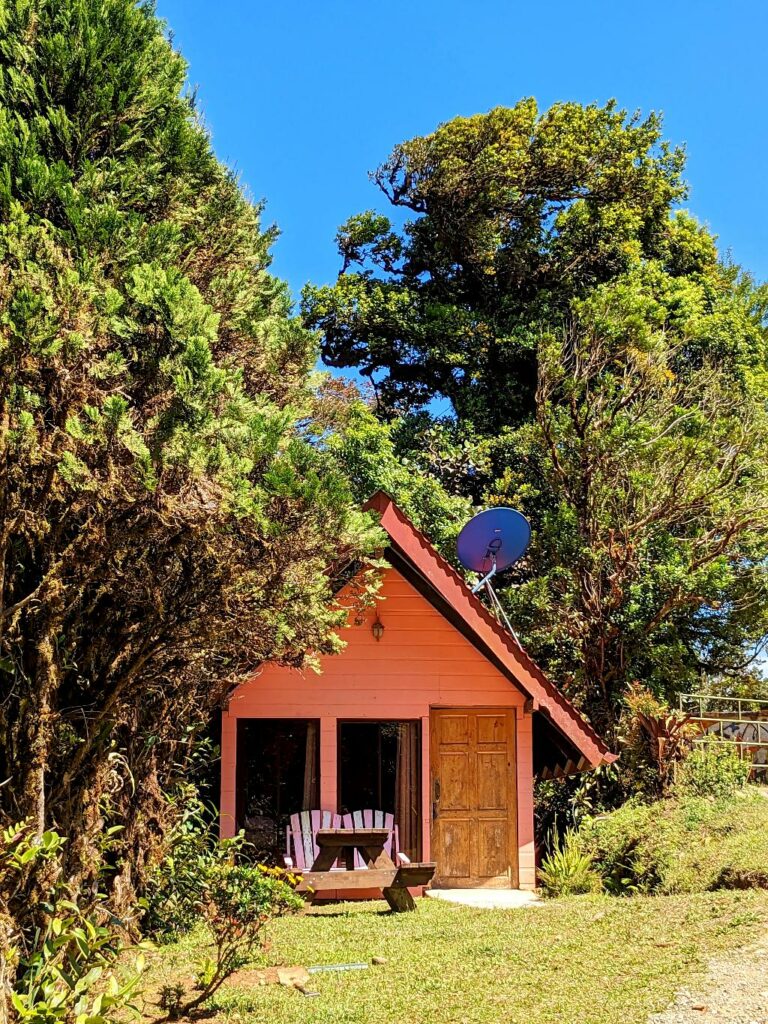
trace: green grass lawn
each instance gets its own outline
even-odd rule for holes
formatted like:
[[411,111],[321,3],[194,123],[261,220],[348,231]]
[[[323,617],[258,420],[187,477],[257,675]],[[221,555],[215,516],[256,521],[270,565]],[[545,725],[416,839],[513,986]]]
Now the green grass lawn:
[[[393,915],[380,903],[346,904],[313,909],[303,915],[274,922],[270,929],[271,945],[265,963],[304,966],[386,958],[386,963],[363,971],[314,975],[310,987],[321,993],[316,999],[277,985],[245,989],[232,986],[220,990],[210,1007],[219,1021],[276,1024],[487,1024],[641,1024],[651,1012],[664,1008],[681,985],[693,982],[713,955],[746,943],[768,925],[768,892],[747,891],[664,897],[579,897],[512,911],[477,910],[430,900],[419,900],[417,913]],[[171,980],[190,975],[193,958],[202,954],[200,935],[157,953],[151,974]]]

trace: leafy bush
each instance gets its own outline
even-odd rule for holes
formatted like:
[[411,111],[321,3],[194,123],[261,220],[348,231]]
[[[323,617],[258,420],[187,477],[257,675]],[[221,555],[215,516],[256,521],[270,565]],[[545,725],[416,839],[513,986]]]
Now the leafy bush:
[[211,935],[212,956],[207,956],[199,965],[197,975],[199,991],[186,1002],[177,990],[170,988],[163,993],[167,1021],[186,1016],[212,996],[232,973],[252,960],[261,948],[265,923],[277,917],[296,912],[303,907],[303,901],[294,890],[295,877],[281,869],[213,861],[201,872],[197,904],[200,918],[205,922]]
[[578,846],[576,831],[568,830],[561,839],[553,838],[551,852],[544,860],[538,874],[539,882],[544,894],[552,897],[578,895],[599,890],[601,886],[599,877],[593,869],[592,858]]
[[622,719],[622,764],[624,772],[624,787],[628,795],[656,798],[669,792],[674,781],[677,765],[689,754],[697,728],[689,716],[673,710],[659,700],[647,689],[635,682],[625,696],[626,711]]
[[304,903],[295,892],[296,877],[287,872],[246,863],[244,859],[248,845],[242,833],[233,839],[222,840],[218,838],[214,817],[199,797],[195,787],[181,786],[173,797],[180,811],[175,827],[170,834],[170,849],[151,879],[141,903],[145,912],[144,927],[153,937],[168,941],[178,937],[200,923],[205,923],[211,939],[210,947],[197,967],[198,992],[188,1000],[177,986],[167,986],[161,994],[160,1005],[166,1012],[165,1020],[173,1020],[186,1015],[209,998],[230,974],[253,958],[261,944],[263,926],[272,918],[298,911]]
[[733,745],[721,742],[697,745],[688,755],[678,768],[675,789],[680,795],[722,797],[732,795],[747,784],[751,769],[750,762],[740,757],[738,749]]
[[214,815],[200,798],[194,785],[186,783],[179,785],[168,801],[176,807],[176,823],[167,835],[168,845],[166,854],[149,879],[139,906],[144,910],[143,929],[157,941],[171,941],[190,930],[200,919],[201,886],[207,873],[218,863],[232,863],[246,844],[242,835],[230,840],[219,841]]
[[19,975],[11,999],[19,1021],[25,1024],[51,1024],[73,1020],[87,1020],[88,1024],[107,1024],[121,1018],[138,988],[143,963],[139,955],[137,969],[127,980],[119,979],[114,967],[123,944],[106,914],[101,923],[95,923],[71,901],[60,898],[52,908],[53,913],[31,952],[21,959]]
[[729,798],[681,797],[645,804],[632,801],[605,817],[585,821],[577,834],[576,846],[591,859],[607,891],[617,894],[640,892],[671,894],[764,884],[768,862],[768,800],[751,786]]
[[581,852],[589,857],[606,891],[615,895],[655,891],[660,882],[665,852],[656,846],[658,835],[653,823],[659,818],[659,804],[645,804],[632,799],[616,811],[602,817],[585,821],[578,833],[577,845]]
[[8,947],[0,952],[16,973],[9,999],[17,1020],[25,1024],[54,1024],[76,1020],[96,1024],[107,1024],[122,1017],[138,987],[143,964],[140,955],[130,977],[119,977],[115,969],[117,958],[125,946],[122,925],[104,909],[104,897],[100,895],[84,900],[81,894],[72,893],[61,880],[60,860],[65,839],[50,830],[37,839],[29,825],[23,823],[4,830],[0,839],[0,875],[3,899],[7,900],[16,886],[22,888],[30,870],[42,864],[48,865],[51,880],[45,902],[40,905],[40,924],[28,934],[15,932]]
[[553,851],[557,843],[568,830],[576,828],[587,817],[612,810],[622,802],[623,796],[618,768],[614,764],[601,766],[594,770],[553,780],[538,780],[535,786],[535,823],[537,846],[548,854]]

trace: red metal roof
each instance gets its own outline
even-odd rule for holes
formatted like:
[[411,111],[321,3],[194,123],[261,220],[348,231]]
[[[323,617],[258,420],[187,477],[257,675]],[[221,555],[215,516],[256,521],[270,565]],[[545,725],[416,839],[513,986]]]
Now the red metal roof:
[[448,562],[443,558],[389,496],[379,490],[365,505],[365,509],[375,509],[380,515],[381,525],[388,535],[393,546],[442,599],[461,619],[476,646],[498,663],[518,688],[533,701],[533,710],[542,712],[579,752],[584,762],[573,767],[597,766],[617,760],[585,719],[548,679],[543,672],[531,659],[520,644],[495,618]]

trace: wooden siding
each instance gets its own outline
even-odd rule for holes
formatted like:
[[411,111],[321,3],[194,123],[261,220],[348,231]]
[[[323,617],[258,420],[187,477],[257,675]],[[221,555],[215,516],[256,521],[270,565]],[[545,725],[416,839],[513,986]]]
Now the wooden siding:
[[[236,718],[320,718],[321,806],[326,809],[337,809],[337,719],[420,719],[422,723],[422,830],[424,859],[429,859],[431,811],[429,779],[430,707],[504,707],[516,709],[518,863],[521,888],[533,888],[534,878],[532,716],[524,710],[525,696],[399,574],[390,568],[385,574],[380,600],[361,625],[352,623],[342,632],[347,645],[342,654],[322,658],[322,675],[269,664],[235,691],[222,720],[222,835],[232,835],[235,823],[236,757]],[[385,630],[382,640],[376,641],[370,629],[377,611]]]

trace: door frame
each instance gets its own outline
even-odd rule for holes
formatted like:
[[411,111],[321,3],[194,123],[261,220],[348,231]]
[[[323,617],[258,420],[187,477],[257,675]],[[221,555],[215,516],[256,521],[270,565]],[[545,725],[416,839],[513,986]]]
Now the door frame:
[[[511,735],[511,767],[508,778],[508,845],[510,862],[507,871],[508,881],[506,887],[513,889],[519,888],[518,795],[518,714],[516,706],[482,705],[475,706],[429,705],[429,767],[428,790],[424,793],[429,813],[430,858],[436,860],[438,854],[436,828],[436,820],[434,814],[435,770],[438,763],[437,748],[438,737],[435,725],[439,712],[464,712],[468,713],[495,712],[510,716],[512,724]],[[485,885],[481,882],[477,882],[471,887],[478,888],[501,888],[498,882],[494,880]],[[451,886],[443,880],[440,884],[446,888]],[[437,873],[439,878],[439,865]]]
[[[336,718],[336,743],[335,752],[336,786],[335,808],[340,814],[342,807],[341,739],[342,726],[349,724],[373,724],[402,723],[417,725],[417,763],[415,767],[415,780],[417,788],[416,803],[418,810],[416,822],[416,846],[414,852],[418,861],[422,859],[425,841],[431,839],[431,834],[425,837],[423,808],[424,808],[426,778],[424,772],[423,751],[425,742],[430,742],[425,737],[425,719],[418,716],[409,716],[397,717],[377,715],[373,717],[349,716]],[[393,805],[392,812],[396,811]]]

